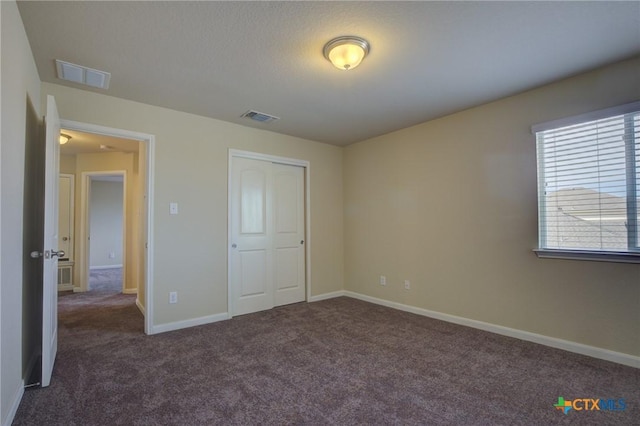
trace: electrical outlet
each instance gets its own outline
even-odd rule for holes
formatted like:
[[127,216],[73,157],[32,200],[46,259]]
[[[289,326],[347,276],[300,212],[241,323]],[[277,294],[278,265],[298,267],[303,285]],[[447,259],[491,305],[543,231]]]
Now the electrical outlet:
[[108,256],[109,259],[114,259],[115,257],[115,252],[110,252]]
[[178,297],[177,292],[170,292],[169,295],[169,302],[170,304],[174,304],[178,302]]
[[410,290],[411,286],[410,288],[410,282],[409,280],[405,280],[404,282],[404,286],[406,290]]
[[386,276],[382,276],[382,274],[379,279],[379,281],[380,285],[385,286],[386,286],[387,282],[386,280]]

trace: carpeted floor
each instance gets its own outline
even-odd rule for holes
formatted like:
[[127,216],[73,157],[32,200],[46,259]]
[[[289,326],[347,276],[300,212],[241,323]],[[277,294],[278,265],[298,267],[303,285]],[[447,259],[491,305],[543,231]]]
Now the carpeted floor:
[[91,269],[89,276],[89,291],[103,292],[120,293],[122,290],[122,267],[117,268],[99,269]]
[[[386,308],[345,297],[307,304],[301,303],[198,327],[151,336],[143,335],[143,318],[134,305],[135,295],[87,293],[60,297],[59,350],[51,387],[26,391],[13,424],[17,425],[247,425],[258,424],[417,425],[549,425],[553,424],[636,425],[640,423],[640,370]],[[566,415],[554,408],[558,398],[625,398],[625,411],[571,411]]]

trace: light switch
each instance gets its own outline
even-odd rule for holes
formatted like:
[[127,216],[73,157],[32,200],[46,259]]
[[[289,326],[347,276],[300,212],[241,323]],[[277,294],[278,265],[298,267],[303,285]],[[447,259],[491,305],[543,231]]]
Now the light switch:
[[178,213],[178,203],[174,202],[171,202],[170,205],[170,214],[173,215],[177,215]]

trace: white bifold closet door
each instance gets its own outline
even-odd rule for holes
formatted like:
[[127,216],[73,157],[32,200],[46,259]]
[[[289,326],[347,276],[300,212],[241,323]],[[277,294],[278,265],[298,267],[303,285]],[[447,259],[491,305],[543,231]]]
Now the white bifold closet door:
[[239,157],[232,157],[231,205],[230,274],[233,306],[232,315],[239,315],[268,309],[305,300],[304,183],[304,167],[295,166]]

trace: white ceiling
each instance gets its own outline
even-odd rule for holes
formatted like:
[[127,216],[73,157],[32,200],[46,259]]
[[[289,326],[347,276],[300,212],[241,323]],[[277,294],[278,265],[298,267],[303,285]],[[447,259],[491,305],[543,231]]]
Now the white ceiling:
[[134,140],[112,137],[66,129],[62,128],[61,133],[71,136],[71,138],[66,144],[60,145],[60,151],[61,155],[71,155],[91,153],[118,152],[122,152],[129,153],[138,152],[139,148],[139,142]]
[[[345,145],[504,97],[591,69],[640,54],[640,2],[281,2],[18,2],[19,7],[42,81],[79,87],[56,78],[54,59],[59,59],[112,73],[109,91],[89,89],[109,95],[337,145]],[[359,67],[348,72],[335,69],[322,55],[323,44],[339,35],[356,35],[368,39],[372,51]],[[249,108],[280,117],[279,121],[261,124],[240,117]]]

